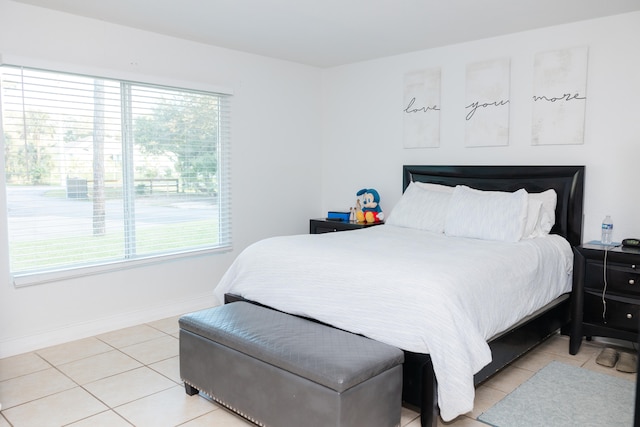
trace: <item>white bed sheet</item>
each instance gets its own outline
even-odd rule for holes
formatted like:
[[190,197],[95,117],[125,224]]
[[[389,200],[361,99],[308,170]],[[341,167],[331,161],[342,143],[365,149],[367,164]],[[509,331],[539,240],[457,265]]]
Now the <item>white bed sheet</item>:
[[411,352],[430,353],[438,384],[438,401],[441,416],[446,422],[473,409],[474,396],[473,375],[492,360],[486,339],[502,331],[570,289],[573,257],[570,245],[565,239],[554,235],[512,243],[452,237],[430,232],[385,225],[360,230],[316,235],[301,235],[271,238],[253,244],[240,254],[223,277],[214,292],[219,301],[230,292],[292,314],[307,316]]

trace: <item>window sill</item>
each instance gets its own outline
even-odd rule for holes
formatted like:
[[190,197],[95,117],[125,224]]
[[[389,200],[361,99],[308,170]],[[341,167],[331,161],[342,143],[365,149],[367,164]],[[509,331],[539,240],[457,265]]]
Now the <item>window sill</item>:
[[12,275],[11,279],[14,287],[18,288],[38,285],[83,277],[108,273],[127,269],[143,267],[188,258],[192,258],[216,254],[226,253],[232,250],[231,246],[225,247],[197,250],[143,258],[139,258],[134,260],[116,261],[110,263],[80,267],[63,269],[37,273],[29,273]]

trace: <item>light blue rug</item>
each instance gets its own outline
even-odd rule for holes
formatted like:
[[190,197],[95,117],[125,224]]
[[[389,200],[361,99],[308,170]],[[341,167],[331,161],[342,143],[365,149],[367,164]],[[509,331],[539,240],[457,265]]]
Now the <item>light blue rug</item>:
[[479,416],[478,420],[495,427],[565,427],[574,426],[578,427],[593,426],[633,426],[635,399],[635,381],[626,380],[554,361],[540,370],[532,377],[484,413]]

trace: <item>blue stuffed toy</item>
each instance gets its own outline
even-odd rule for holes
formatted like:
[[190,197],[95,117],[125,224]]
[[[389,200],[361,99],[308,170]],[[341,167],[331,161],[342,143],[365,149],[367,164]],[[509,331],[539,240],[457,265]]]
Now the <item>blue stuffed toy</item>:
[[362,208],[359,202],[358,205],[359,208],[356,212],[356,218],[358,222],[374,223],[383,221],[384,215],[380,206],[380,197],[378,193],[375,189],[362,189],[357,192],[357,196],[362,196]]

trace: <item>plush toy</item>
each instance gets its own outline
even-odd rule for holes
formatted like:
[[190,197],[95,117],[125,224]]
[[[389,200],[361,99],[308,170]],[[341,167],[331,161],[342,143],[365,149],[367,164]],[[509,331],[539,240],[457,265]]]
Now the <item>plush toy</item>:
[[384,215],[380,206],[380,197],[378,193],[375,189],[363,189],[357,192],[357,196],[361,196],[362,200],[362,208],[360,204],[360,199],[357,200],[356,220],[359,222],[373,223],[382,221],[384,219]]

